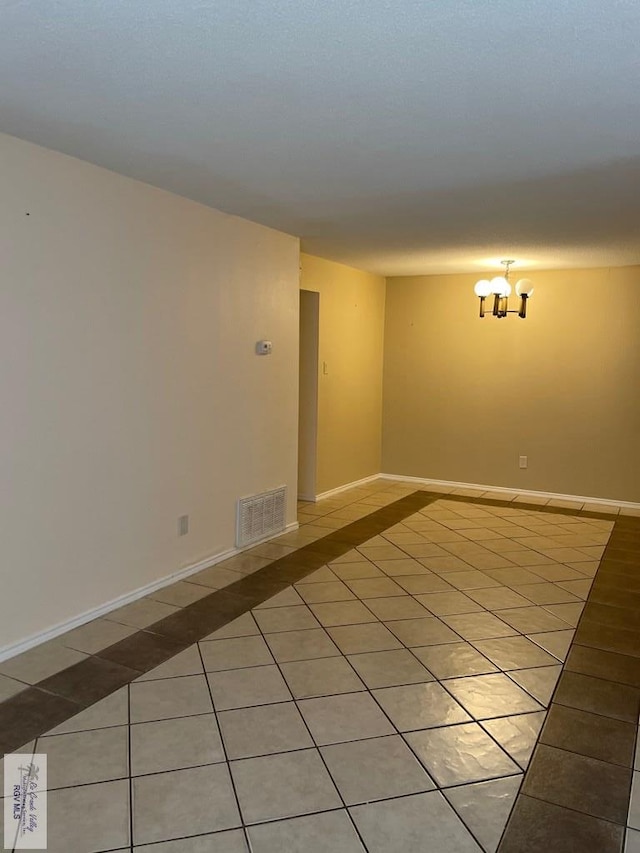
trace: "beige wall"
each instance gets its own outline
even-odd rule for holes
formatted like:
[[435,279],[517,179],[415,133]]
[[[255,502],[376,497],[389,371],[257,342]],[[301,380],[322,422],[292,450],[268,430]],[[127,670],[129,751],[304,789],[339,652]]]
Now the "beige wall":
[[[289,488],[288,520],[295,519],[296,477],[299,250],[296,239],[19,140],[0,135],[1,333],[0,338],[0,539],[2,550],[2,585],[0,597],[0,649],[234,545],[235,499],[286,483]],[[255,356],[255,342],[265,337],[274,341],[271,357]],[[177,517],[187,512],[192,520],[189,536],[177,538]]]
[[[530,274],[536,285],[526,321],[515,316],[479,319],[472,288],[478,276],[469,275],[393,278],[388,280],[385,341],[383,443],[383,471],[390,473],[640,502],[640,267],[620,268],[537,272]],[[528,455],[528,470],[518,469],[518,456]]]
[[[384,329],[385,282],[382,277],[308,255],[302,255],[301,289],[320,292],[319,377],[318,403],[317,494],[380,472],[382,376]],[[321,369],[326,362],[326,375]]]

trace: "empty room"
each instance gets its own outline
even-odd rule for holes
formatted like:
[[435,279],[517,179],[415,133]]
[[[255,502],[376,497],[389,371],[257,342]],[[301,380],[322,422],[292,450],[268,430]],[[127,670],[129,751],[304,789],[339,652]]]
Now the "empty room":
[[184,0],[180,3],[17,0],[0,8],[0,519],[0,755],[3,779],[0,830],[5,850],[93,853],[640,853],[640,113],[638,3],[512,1]]

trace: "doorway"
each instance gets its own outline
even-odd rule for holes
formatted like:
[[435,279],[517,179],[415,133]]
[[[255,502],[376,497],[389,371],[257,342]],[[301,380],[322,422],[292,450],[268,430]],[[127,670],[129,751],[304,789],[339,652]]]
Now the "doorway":
[[320,296],[319,292],[300,290],[300,323],[299,396],[298,451],[298,499],[315,501],[316,493],[318,409],[318,368],[319,346],[319,304]]

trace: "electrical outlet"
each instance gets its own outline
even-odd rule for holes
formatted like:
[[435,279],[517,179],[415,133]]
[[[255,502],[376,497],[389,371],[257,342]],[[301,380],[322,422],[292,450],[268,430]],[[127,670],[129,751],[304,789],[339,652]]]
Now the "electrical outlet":
[[187,535],[189,532],[189,515],[183,515],[178,518],[178,535],[181,536]]
[[519,468],[522,469],[526,469],[528,466],[528,458],[526,455],[523,455],[519,456]]

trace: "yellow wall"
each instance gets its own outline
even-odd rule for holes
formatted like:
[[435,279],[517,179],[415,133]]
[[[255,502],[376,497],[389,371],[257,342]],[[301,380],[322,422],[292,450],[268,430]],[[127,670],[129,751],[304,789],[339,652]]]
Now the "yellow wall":
[[[0,650],[180,569],[234,547],[236,499],[285,484],[289,487],[288,521],[295,519],[297,461],[299,248],[297,239],[20,140],[0,135],[1,314],[3,330],[0,340],[0,538],[2,554],[0,601]],[[273,355],[256,356],[254,343],[265,338],[273,340]],[[190,534],[177,537],[177,517],[190,514]]]
[[[383,343],[384,335],[385,282],[382,277],[308,255],[302,255],[301,289],[319,292],[320,300],[317,471],[316,492],[321,493],[380,472]],[[326,362],[326,375],[321,367]]]
[[[532,272],[535,288],[525,321],[515,316],[479,319],[473,285],[480,276],[462,275],[389,278],[387,282],[384,374],[383,471],[387,473],[640,502],[640,266],[623,268]],[[528,470],[519,470],[518,456],[528,455]]]

